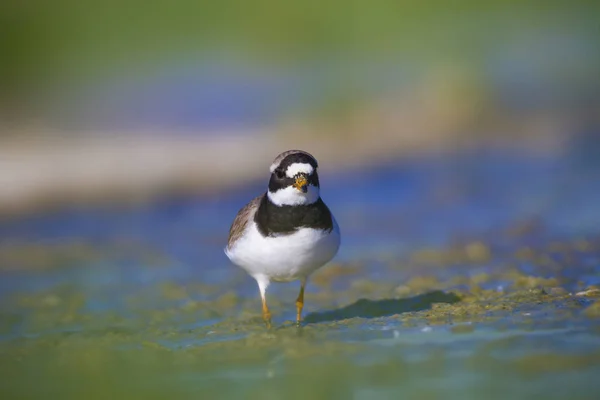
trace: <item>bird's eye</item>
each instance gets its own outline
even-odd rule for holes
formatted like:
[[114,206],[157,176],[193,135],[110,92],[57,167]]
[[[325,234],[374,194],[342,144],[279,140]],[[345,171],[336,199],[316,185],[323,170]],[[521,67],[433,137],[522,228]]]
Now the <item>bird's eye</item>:
[[275,173],[277,178],[279,179],[283,179],[285,175],[284,171],[280,170],[276,170]]

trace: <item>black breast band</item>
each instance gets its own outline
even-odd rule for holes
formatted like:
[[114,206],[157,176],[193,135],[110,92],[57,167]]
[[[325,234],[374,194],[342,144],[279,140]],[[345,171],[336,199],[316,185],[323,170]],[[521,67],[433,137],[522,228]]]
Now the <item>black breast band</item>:
[[269,236],[290,234],[303,227],[332,231],[333,227],[332,218],[330,211],[320,197],[317,201],[311,204],[290,206],[288,205],[278,206],[274,204],[268,199],[268,195],[265,195],[262,200],[255,214],[254,219],[257,225],[259,232],[264,236]]

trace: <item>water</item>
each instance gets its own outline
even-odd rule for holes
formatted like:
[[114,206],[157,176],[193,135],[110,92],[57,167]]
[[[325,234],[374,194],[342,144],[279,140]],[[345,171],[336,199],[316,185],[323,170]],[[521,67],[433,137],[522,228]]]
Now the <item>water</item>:
[[268,300],[274,316],[274,329],[267,331],[261,322],[258,292],[254,281],[229,263],[223,252],[229,225],[238,209],[266,185],[260,180],[231,193],[168,200],[136,207],[85,207],[6,221],[0,227],[0,391],[4,398],[60,397],[137,398],[193,397],[270,398],[504,398],[595,398],[600,370],[600,230],[600,158],[594,137],[585,137],[558,154],[534,155],[526,152],[478,151],[431,155],[366,169],[329,173],[322,159],[322,194],[341,226],[344,242],[333,264],[316,274],[307,288],[304,325],[298,329],[293,323],[298,283],[271,285]]

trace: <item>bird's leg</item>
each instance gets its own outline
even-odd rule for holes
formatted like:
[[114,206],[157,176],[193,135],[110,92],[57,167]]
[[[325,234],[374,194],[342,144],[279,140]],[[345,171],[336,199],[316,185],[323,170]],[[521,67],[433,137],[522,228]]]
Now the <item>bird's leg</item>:
[[266,290],[270,282],[268,278],[259,274],[255,278],[258,284],[262,302],[262,309],[263,319],[268,329],[272,328],[271,327],[271,314],[268,308],[266,300]]
[[301,322],[301,317],[304,301],[304,290],[306,282],[306,280],[302,280],[301,282],[301,286],[299,294],[297,300],[296,298],[297,318],[296,320],[298,326]]
[[268,308],[265,295],[261,294],[262,304],[262,309],[263,319],[266,325],[270,330],[271,326],[271,314]]

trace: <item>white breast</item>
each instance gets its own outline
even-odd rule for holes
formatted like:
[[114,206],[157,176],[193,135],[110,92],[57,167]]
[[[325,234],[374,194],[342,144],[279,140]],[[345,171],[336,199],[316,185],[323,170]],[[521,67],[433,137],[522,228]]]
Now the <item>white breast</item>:
[[224,250],[231,261],[248,272],[251,276],[264,275],[275,281],[291,281],[306,277],[332,259],[337,252],[340,244],[340,234],[338,225],[332,215],[334,228],[331,232],[312,228],[302,228],[292,234],[272,237],[265,237],[260,234],[254,221],[250,221],[242,237],[235,242],[231,248]]

